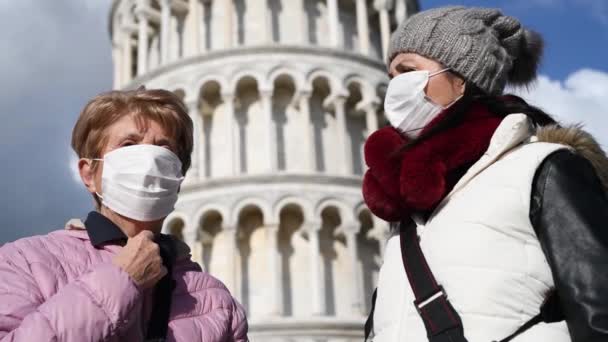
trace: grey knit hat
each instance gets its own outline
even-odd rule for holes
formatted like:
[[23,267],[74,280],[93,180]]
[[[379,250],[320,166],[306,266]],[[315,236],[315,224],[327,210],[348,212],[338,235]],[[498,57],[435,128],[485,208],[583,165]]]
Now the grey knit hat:
[[402,23],[392,35],[388,53],[388,65],[397,54],[404,52],[412,52],[436,60],[463,76],[465,80],[471,82],[488,94],[501,94],[506,85],[522,86],[528,84],[535,79],[543,48],[542,39],[538,33],[523,28],[517,19],[503,15],[498,9],[457,7],[442,7],[421,12],[412,16]]

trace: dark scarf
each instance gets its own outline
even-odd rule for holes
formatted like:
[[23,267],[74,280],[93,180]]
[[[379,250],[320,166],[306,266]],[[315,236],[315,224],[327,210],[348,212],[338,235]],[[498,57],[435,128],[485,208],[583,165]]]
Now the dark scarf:
[[[363,187],[363,198],[373,214],[389,222],[393,222],[409,218],[413,212],[431,212],[451,190],[468,169],[486,152],[492,136],[503,118],[490,113],[483,105],[473,104],[462,115],[458,123],[451,127],[438,132],[405,149],[408,139],[392,127],[385,127],[375,132],[367,139],[364,149],[365,159],[369,169],[364,176]],[[447,109],[422,130],[421,137],[452,113]]]

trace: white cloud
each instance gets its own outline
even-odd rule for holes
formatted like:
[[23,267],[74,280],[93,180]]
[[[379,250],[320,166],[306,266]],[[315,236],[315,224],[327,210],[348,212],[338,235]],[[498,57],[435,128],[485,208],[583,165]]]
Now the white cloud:
[[564,81],[553,80],[546,76],[541,75],[536,83],[528,90],[518,90],[512,91],[525,99],[531,104],[539,107],[554,117],[563,124],[582,123],[588,131],[592,133],[602,144],[604,148],[608,148],[608,73],[603,71],[588,69],[581,69],[569,75]]

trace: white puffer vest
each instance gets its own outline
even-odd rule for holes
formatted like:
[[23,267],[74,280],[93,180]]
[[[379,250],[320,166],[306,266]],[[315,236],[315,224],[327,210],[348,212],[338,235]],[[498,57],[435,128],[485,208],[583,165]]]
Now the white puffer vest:
[[[540,307],[547,295],[554,287],[551,271],[529,219],[530,200],[534,175],[543,160],[553,152],[567,147],[563,145],[537,142],[531,131],[531,125],[524,114],[511,114],[504,119],[493,136],[488,150],[480,160],[471,167],[424,225],[418,224],[421,248],[437,280],[444,288],[450,301],[461,317],[468,342],[488,342],[502,340],[539,312]],[[384,263],[380,271],[374,323],[374,342],[419,342],[428,341],[425,327],[413,304],[414,298],[401,261],[399,239],[397,235],[388,241]],[[538,324],[512,341],[514,342],[571,342],[565,322],[551,324]]]

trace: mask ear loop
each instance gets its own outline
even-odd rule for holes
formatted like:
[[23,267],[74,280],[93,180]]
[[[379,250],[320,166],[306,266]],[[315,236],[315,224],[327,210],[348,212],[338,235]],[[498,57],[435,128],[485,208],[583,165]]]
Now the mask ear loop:
[[449,70],[451,70],[451,68],[450,67],[446,67],[446,68],[439,70],[429,74],[429,78],[445,72]]
[[[463,91],[463,93],[451,102],[442,108],[445,110],[449,108],[461,99],[463,98],[465,91]],[[446,68],[436,71],[430,74],[429,73],[429,78],[445,72],[452,69],[450,67],[446,67]],[[465,86],[466,88],[466,83]]]

